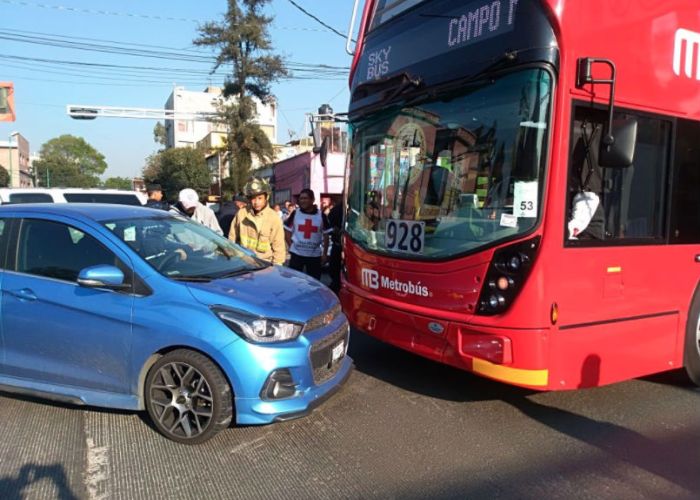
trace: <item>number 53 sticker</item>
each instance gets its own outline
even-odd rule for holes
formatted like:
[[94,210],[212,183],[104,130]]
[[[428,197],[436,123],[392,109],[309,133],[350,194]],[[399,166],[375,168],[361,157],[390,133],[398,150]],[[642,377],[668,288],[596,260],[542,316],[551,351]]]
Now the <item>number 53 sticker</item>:
[[393,220],[387,222],[385,238],[385,243],[386,249],[391,251],[418,254],[423,253],[424,241],[424,227],[425,223],[421,221],[413,221]]
[[513,214],[517,217],[537,217],[538,191],[538,184],[536,180],[531,182],[515,182],[514,187],[514,201]]

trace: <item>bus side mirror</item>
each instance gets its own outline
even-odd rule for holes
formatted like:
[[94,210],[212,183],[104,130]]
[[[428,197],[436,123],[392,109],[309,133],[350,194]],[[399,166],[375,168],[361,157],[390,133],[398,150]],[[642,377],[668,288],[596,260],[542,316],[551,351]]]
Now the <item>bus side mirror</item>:
[[637,131],[638,126],[637,119],[618,119],[612,122],[612,130],[605,134],[600,143],[600,148],[598,162],[600,166],[611,168],[622,168],[632,166],[634,159],[634,153],[636,145]]
[[329,144],[329,136],[325,136],[321,142],[321,147],[314,147],[313,150],[314,153],[319,154],[320,161],[322,166],[325,167],[327,166],[327,160]]

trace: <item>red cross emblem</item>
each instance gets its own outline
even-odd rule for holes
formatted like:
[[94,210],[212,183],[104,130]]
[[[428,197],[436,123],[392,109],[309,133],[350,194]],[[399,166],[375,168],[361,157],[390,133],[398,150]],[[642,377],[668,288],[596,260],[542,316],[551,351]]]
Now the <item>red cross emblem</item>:
[[304,239],[309,239],[313,233],[318,231],[319,227],[313,225],[311,219],[307,218],[302,226],[298,224],[297,229],[304,234]]

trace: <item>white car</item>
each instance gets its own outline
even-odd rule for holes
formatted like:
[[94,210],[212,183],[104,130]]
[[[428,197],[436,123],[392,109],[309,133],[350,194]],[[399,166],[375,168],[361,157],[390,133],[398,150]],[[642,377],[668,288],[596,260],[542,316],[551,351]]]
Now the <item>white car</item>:
[[0,204],[41,203],[101,203],[143,206],[147,200],[147,196],[143,193],[136,191],[109,189],[67,188],[0,188]]

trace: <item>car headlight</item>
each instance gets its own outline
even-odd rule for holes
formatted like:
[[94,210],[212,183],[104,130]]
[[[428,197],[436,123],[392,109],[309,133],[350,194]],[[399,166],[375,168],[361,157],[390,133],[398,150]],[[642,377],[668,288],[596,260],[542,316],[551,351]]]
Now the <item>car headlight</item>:
[[300,335],[304,328],[303,324],[282,320],[255,316],[244,312],[218,307],[213,307],[212,310],[217,316],[223,322],[234,332],[246,340],[263,343],[283,342],[295,339]]

